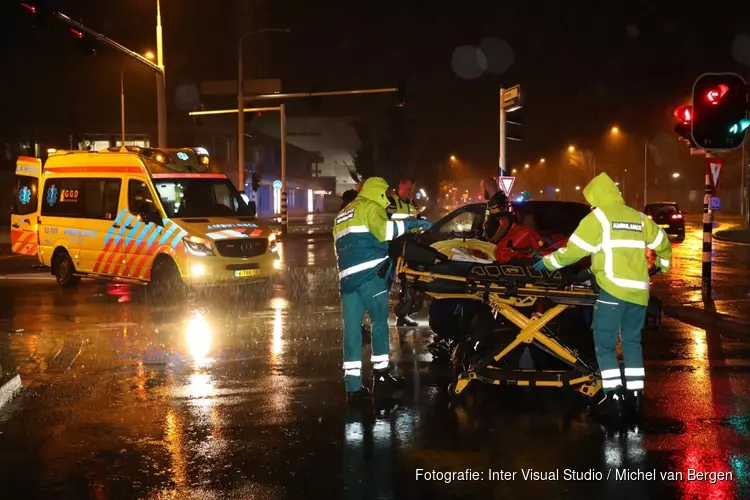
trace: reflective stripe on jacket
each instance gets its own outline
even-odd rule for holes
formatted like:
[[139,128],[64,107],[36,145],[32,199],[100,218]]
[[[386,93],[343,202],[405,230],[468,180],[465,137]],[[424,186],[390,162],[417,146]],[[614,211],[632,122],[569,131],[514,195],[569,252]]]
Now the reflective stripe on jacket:
[[661,270],[668,271],[671,260],[671,243],[665,232],[643,214],[627,206],[614,182],[605,174],[600,174],[584,189],[584,196],[589,203],[597,208],[584,218],[568,241],[567,246],[545,257],[544,262],[549,271],[570,265],[587,256],[591,255],[591,268],[598,285],[614,297],[634,304],[647,305],[649,298],[649,288],[648,261],[646,255],[647,248],[655,251]]

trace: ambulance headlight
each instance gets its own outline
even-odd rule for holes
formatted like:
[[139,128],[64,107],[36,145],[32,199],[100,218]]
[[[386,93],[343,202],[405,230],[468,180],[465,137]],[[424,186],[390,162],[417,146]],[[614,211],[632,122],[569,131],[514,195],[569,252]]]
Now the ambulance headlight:
[[183,239],[184,245],[191,254],[195,256],[208,256],[213,255],[213,251],[211,247],[210,241],[198,237],[192,236],[188,236]]
[[268,250],[272,252],[276,252],[277,250],[277,236],[275,233],[271,233],[268,237]]

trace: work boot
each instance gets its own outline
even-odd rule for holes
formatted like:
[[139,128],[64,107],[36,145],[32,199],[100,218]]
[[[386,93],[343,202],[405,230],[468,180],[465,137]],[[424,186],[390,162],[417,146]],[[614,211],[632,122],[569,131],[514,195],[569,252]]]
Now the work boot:
[[616,390],[606,393],[597,404],[592,407],[592,413],[595,419],[608,426],[618,427],[622,423],[624,410],[624,390],[619,386]]
[[635,423],[641,423],[643,419],[643,390],[629,390],[626,394],[625,402],[628,419]]
[[397,327],[417,327],[418,323],[412,319],[407,315],[406,316],[398,317],[397,320]]
[[358,391],[352,392],[347,392],[346,397],[347,403],[351,405],[360,405],[370,398],[371,394],[369,390],[365,387],[361,387]]
[[376,396],[394,396],[405,387],[405,380],[399,377],[395,377],[391,374],[389,369],[383,370],[373,370],[373,384],[374,386],[373,391]]

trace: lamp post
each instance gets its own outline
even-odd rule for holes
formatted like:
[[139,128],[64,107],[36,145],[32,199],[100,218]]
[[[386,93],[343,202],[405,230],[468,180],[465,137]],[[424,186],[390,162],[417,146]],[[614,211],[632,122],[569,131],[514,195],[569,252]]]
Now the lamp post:
[[156,0],[157,11],[156,40],[157,41],[156,64],[160,70],[156,73],[157,95],[157,143],[160,148],[167,148],[167,117],[166,94],[166,83],[163,50],[163,39],[160,8],[160,0]]
[[265,28],[245,33],[241,36],[238,45],[238,67],[237,78],[238,92],[237,96],[238,114],[238,132],[237,136],[238,146],[238,190],[244,194],[245,189],[244,168],[245,151],[244,144],[245,131],[244,128],[244,111],[245,103],[243,83],[244,83],[243,56],[243,44],[246,39],[257,34],[268,32],[289,32],[289,29]]

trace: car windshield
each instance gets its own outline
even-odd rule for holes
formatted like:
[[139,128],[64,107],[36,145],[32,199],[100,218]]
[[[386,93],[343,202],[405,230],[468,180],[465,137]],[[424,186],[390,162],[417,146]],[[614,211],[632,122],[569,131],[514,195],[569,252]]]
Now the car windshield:
[[153,180],[160,199],[168,217],[173,218],[196,217],[220,217],[251,216],[253,213],[229,180],[225,178],[162,178]]

